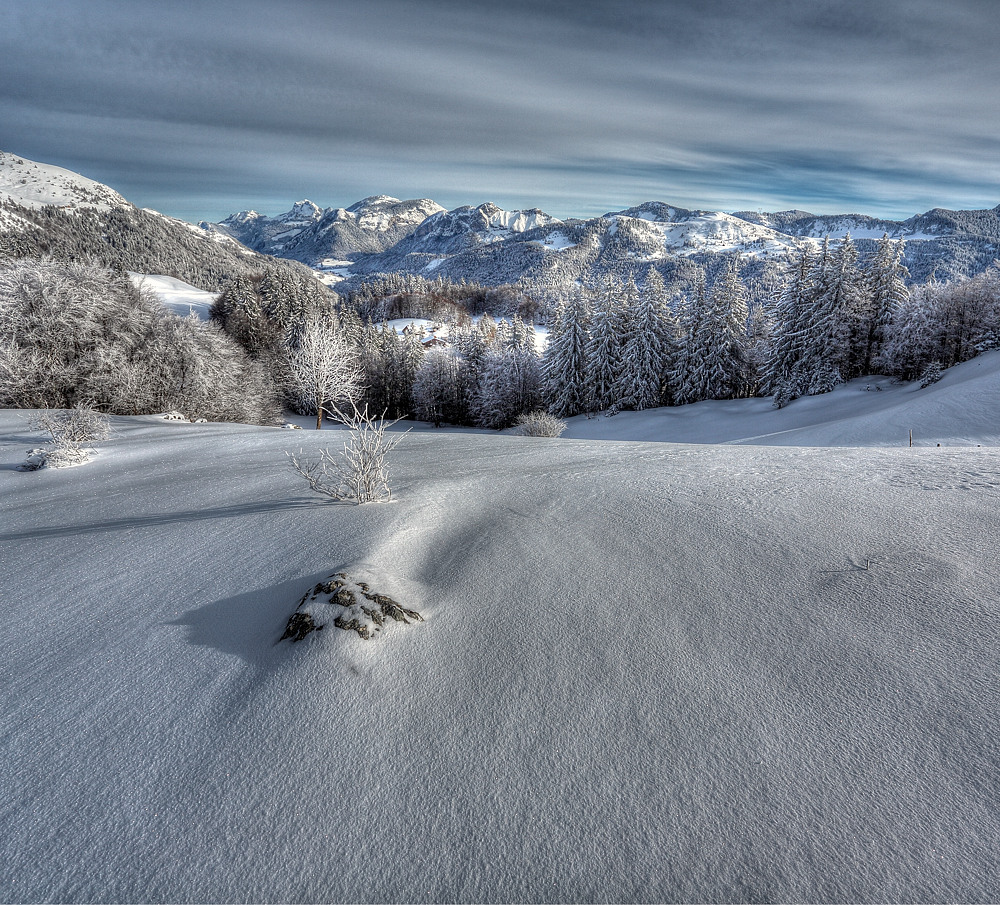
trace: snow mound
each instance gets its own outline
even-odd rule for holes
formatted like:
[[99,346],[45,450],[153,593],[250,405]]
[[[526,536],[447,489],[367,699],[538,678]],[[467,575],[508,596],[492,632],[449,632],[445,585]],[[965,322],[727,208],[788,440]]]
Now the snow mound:
[[149,289],[168,309],[182,316],[193,315],[201,320],[208,320],[210,309],[218,297],[218,292],[212,292],[200,289],[177,278],[163,275],[141,274],[130,272],[131,279],[137,287]]

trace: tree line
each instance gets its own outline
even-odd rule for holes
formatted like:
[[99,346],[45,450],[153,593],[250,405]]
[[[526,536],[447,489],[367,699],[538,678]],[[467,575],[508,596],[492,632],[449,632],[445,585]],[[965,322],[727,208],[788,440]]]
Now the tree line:
[[[544,296],[514,287],[486,287],[387,275],[339,300],[319,283],[279,267],[239,271],[224,283],[208,323],[170,314],[123,273],[94,265],[22,259],[0,268],[0,405],[8,407],[65,407],[88,401],[120,414],[135,414],[175,408],[198,418],[274,423],[283,406],[316,416],[357,407],[388,416],[501,429],[540,409],[561,416],[767,395],[780,407],[803,395],[828,392],[839,383],[869,373],[923,379],[1000,344],[1000,271],[995,267],[972,279],[907,287],[902,242],[883,237],[864,260],[849,236],[803,250],[770,306],[748,293],[736,259],[728,262],[711,278],[698,266],[668,287],[658,269],[650,268],[641,284],[612,276]],[[415,327],[397,332],[384,319],[405,310],[409,316],[431,315],[450,324],[430,335]],[[548,339],[543,345],[523,311],[546,311]],[[505,316],[469,315],[471,306],[501,309]]]

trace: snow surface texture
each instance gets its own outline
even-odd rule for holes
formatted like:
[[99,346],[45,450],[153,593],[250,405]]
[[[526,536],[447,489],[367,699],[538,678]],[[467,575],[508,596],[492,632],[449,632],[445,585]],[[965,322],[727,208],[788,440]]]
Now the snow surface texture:
[[[21,474],[15,468],[35,439],[22,412],[0,412],[0,554],[4,602],[0,728],[0,901],[996,901],[1000,896],[998,788],[1000,449],[995,448],[997,356],[992,358],[992,384],[964,367],[921,393],[938,400],[937,432],[985,446],[843,449],[553,440],[439,431],[409,434],[395,452],[393,504],[338,507],[310,497],[285,462],[288,432],[250,426],[172,423],[155,416],[114,419],[115,435],[85,468]],[[373,641],[330,630],[277,644],[302,594],[336,570],[357,576],[427,619],[417,627],[392,624]],[[896,409],[853,422],[855,441],[878,445],[880,425]],[[294,447],[328,445],[330,433],[301,431]],[[827,429],[818,418],[795,439],[818,442]],[[838,393],[804,402],[839,412]],[[687,406],[711,423],[715,407]]]

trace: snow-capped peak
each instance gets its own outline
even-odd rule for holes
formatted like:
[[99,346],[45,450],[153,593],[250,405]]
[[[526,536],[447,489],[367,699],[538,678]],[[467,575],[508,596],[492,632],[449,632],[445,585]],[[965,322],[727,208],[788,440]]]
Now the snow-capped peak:
[[322,209],[310,200],[305,199],[295,203],[291,209],[275,218],[277,220],[288,222],[297,222],[317,220],[323,215]]

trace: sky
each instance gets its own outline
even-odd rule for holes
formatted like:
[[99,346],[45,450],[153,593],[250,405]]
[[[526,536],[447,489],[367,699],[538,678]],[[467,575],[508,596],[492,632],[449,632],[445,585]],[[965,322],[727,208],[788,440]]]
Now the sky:
[[1000,6],[993,0],[666,0],[630,3],[551,0],[414,0],[181,2],[138,0],[0,0],[0,150],[74,170],[116,188],[132,202],[189,220],[217,220],[245,208],[275,216],[302,198],[337,208],[374,194],[433,199],[448,208],[491,201],[509,209],[537,207],[562,218],[592,216],[652,200],[703,210],[803,210],[903,218],[933,208],[991,208],[1000,203]]

